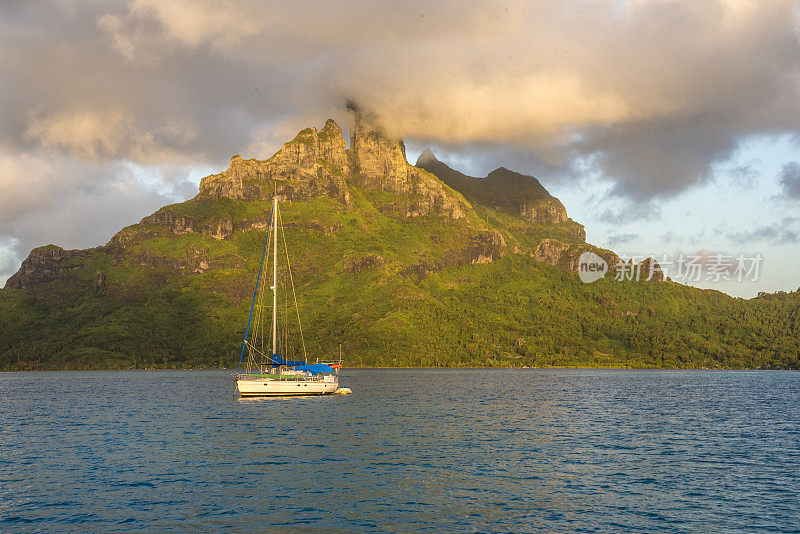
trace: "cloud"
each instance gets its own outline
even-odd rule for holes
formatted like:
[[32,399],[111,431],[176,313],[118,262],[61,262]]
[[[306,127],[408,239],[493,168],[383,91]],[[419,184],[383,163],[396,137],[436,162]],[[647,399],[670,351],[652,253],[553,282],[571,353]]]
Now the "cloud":
[[155,0],[135,0],[129,4],[129,11],[123,15],[106,14],[97,17],[97,27],[110,36],[116,49],[129,60],[144,59],[149,62],[157,61],[157,55],[165,50],[182,46],[191,49],[207,44],[217,51],[224,51],[265,30],[269,18],[256,2],[243,2],[235,6],[217,2],[178,0],[167,2]]
[[28,153],[17,154],[7,151],[0,151],[0,190],[4,191],[0,198],[0,224],[8,223],[27,212],[35,210],[48,205],[61,193],[59,186],[64,186],[56,178],[58,170],[57,163],[47,158],[36,157]]
[[756,242],[768,242],[779,245],[800,243],[800,217],[786,217],[776,223],[761,225],[747,231],[729,233],[728,238],[733,242],[737,244],[748,244]]
[[114,110],[102,111],[89,109],[78,111],[66,111],[43,117],[32,118],[25,133],[25,139],[37,141],[43,148],[63,148],[86,160],[126,158],[136,161],[150,163],[180,161],[189,161],[194,154],[180,149],[196,139],[196,133],[189,125],[166,121],[155,131],[141,131],[136,125],[132,114]]
[[197,185],[186,180],[191,174],[190,169],[170,166],[152,169],[123,162],[87,162],[68,154],[53,155],[46,152],[11,153],[7,149],[0,149],[0,190],[4,192],[0,197],[0,286],[16,270],[32,248],[52,243],[67,248],[85,248],[105,244],[115,232],[123,227],[135,223],[161,206],[195,195]]
[[783,165],[779,175],[779,179],[785,195],[790,198],[796,200],[800,200],[800,162],[790,162]]
[[618,247],[616,246],[627,244],[639,238],[639,234],[633,233],[611,233],[606,237],[606,242],[609,247]]
[[752,160],[745,163],[734,164],[722,169],[731,184],[740,187],[747,189],[752,189],[756,184],[760,173],[759,168],[761,162],[758,160]]
[[21,261],[18,256],[18,244],[16,239],[5,236],[6,237],[0,237],[0,286],[4,285],[6,280],[17,270]]
[[[302,5],[248,0],[226,2],[134,0],[128,3],[63,3],[61,8],[32,7],[11,9],[4,26],[10,77],[20,82],[7,88],[24,111],[40,110],[40,117],[16,131],[28,133],[21,140],[66,148],[88,157],[123,156],[142,161],[179,157],[221,162],[248,146],[257,146],[272,123],[319,124],[348,97],[379,114],[389,130],[414,142],[489,152],[497,146],[516,147],[522,164],[530,152],[558,173],[567,173],[574,159],[592,156],[599,170],[616,182],[615,194],[639,200],[673,195],[709,178],[713,163],[725,160],[745,136],[796,130],[800,117],[800,47],[796,1],[784,0],[762,3],[739,0],[678,0],[506,2],[501,5],[481,2],[311,2]],[[61,80],[56,87],[43,82],[49,77]],[[193,133],[188,140],[169,131]]]
[[603,211],[599,216],[600,220],[606,223],[616,225],[622,225],[637,221],[643,221],[656,220],[661,217],[661,211],[658,205],[652,202],[646,203],[636,203],[626,200],[614,202],[606,194],[606,201],[602,203],[611,206]]
[[26,138],[39,140],[44,147],[64,146],[73,150],[83,157],[94,159],[102,152],[114,152],[118,151],[123,138],[127,135],[126,130],[130,129],[130,118],[120,113],[113,113],[105,115],[91,111],[87,113],[71,113],[32,121],[26,133]]
[[446,44],[431,54],[431,43],[421,44],[428,52],[417,55],[412,43],[388,73],[377,66],[381,56],[359,62],[357,85],[347,86],[363,101],[386,115],[403,134],[473,143],[500,142],[536,150],[554,163],[594,154],[599,170],[616,181],[615,194],[640,200],[673,195],[710,178],[712,163],[726,160],[744,137],[764,132],[795,131],[799,115],[797,3],[791,2],[770,3],[766,11],[756,11],[736,2],[657,2],[595,3],[592,9],[577,10],[569,3],[521,6],[517,23],[495,29],[496,38],[451,55]]
[[[661,235],[660,238],[661,242],[666,244],[677,243],[695,245],[700,245],[703,243],[708,243],[710,238],[706,229],[700,229],[699,231],[677,234],[673,231],[669,231]],[[716,228],[713,233],[714,235],[720,232]]]

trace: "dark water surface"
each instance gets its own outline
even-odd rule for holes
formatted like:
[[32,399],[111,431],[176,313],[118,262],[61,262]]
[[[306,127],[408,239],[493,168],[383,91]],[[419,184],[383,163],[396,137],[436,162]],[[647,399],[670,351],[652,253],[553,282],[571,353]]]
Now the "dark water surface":
[[231,373],[211,371],[171,371],[0,374],[0,532],[128,532],[132,531],[319,532],[408,531],[455,532],[800,532],[800,374],[792,372],[485,370],[344,370],[341,382],[355,391],[351,396],[235,401]]

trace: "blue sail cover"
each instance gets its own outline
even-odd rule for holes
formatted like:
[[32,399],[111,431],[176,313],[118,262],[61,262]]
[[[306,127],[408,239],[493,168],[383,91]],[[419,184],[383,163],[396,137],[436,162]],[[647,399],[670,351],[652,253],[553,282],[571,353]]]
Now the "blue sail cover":
[[310,365],[299,365],[293,368],[296,370],[306,371],[316,374],[329,372],[333,372],[333,370],[330,366],[323,364],[312,364]]
[[285,365],[291,367],[305,364],[305,360],[295,361],[290,361],[283,358],[278,354],[272,354],[272,365],[275,366]]

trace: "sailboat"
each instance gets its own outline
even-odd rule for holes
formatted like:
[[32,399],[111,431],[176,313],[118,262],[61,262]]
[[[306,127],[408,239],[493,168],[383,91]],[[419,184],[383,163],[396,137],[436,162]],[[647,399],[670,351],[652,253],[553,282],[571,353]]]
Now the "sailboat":
[[[285,238],[279,211],[277,194],[273,200],[270,224],[264,244],[252,303],[235,379],[236,387],[241,397],[307,395],[323,395],[336,393],[338,387],[338,370],[341,366],[341,354],[338,362],[320,362],[308,364],[306,350]],[[280,292],[283,315],[279,321],[278,253],[278,231],[282,234],[283,248],[286,259],[286,274],[283,278],[290,282],[295,314],[290,313],[288,291]],[[266,294],[271,290],[271,328],[268,332],[264,324],[269,306]],[[266,287],[267,274],[270,252],[272,253],[272,286]],[[300,345],[295,342],[294,337],[299,337]]]

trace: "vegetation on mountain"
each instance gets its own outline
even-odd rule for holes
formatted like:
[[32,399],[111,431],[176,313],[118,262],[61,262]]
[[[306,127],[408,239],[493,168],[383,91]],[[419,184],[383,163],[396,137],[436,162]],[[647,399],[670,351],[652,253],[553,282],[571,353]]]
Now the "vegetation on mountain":
[[748,300],[665,281],[616,281],[611,276],[588,285],[580,282],[575,270],[582,251],[592,250],[614,264],[617,255],[586,243],[584,230],[534,178],[501,169],[485,178],[471,178],[430,159],[410,166],[402,143],[357,123],[348,149],[338,126],[330,120],[321,131],[305,129],[266,162],[233,157],[229,170],[204,178],[196,198],[164,208],[120,232],[104,246],[82,251],[67,251],[52,245],[35,249],[0,293],[0,369],[107,369],[158,367],[229,367],[237,363],[269,218],[272,194],[279,195],[310,359],[336,357],[340,344],[347,366],[519,366],[800,368],[800,292],[764,295]]

